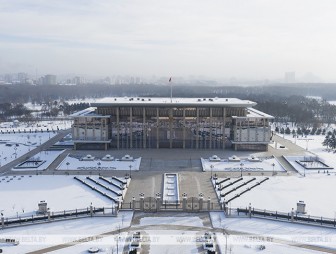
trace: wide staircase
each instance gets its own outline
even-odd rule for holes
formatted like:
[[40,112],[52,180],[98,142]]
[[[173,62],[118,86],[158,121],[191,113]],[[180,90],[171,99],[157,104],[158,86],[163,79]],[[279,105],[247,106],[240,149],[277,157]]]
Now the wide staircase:
[[117,205],[123,202],[128,188],[128,186],[130,179],[113,177],[91,176],[75,176],[74,179],[80,183],[93,191],[98,193],[103,197],[105,197],[112,201]]
[[270,179],[267,177],[241,177],[237,179],[225,178],[219,178],[214,182],[214,186],[216,190],[219,199],[227,204],[232,201],[240,197],[244,194],[253,190],[265,182]]

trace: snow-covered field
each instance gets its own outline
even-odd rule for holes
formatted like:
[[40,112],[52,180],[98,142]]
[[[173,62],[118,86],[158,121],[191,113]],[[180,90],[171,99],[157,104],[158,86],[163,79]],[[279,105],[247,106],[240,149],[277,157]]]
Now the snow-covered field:
[[261,161],[250,161],[246,158],[242,159],[238,162],[230,161],[227,159],[219,161],[211,161],[208,159],[201,158],[202,168],[203,166],[203,171],[211,171],[211,166],[213,166],[213,171],[236,171],[240,172],[241,171],[246,172],[253,171],[251,172],[258,171],[280,171],[285,172],[286,170],[284,168],[278,161],[275,157],[269,157],[267,158],[260,158]]
[[111,236],[100,237],[97,237],[98,239],[94,241],[86,242],[75,245],[67,248],[49,252],[47,253],[54,254],[61,254],[66,253],[73,254],[71,253],[85,254],[90,253],[87,251],[91,248],[95,248],[99,249],[99,253],[103,253],[110,254],[112,253],[119,254],[125,253],[123,251],[125,243],[127,246],[127,234],[126,232],[122,232],[119,234],[115,234]]
[[101,217],[85,218],[62,221],[41,224],[15,228],[11,228],[1,231],[0,232],[0,238],[13,238],[19,241],[21,243],[16,246],[0,244],[0,248],[3,249],[4,253],[16,254],[20,254],[62,244],[71,242],[93,236],[97,236],[96,240],[82,243],[74,246],[65,248],[51,253],[87,253],[87,250],[91,247],[97,247],[107,251],[104,253],[111,253],[112,249],[116,254],[116,237],[120,236],[119,246],[120,254],[123,247],[125,237],[122,237],[126,234],[118,234],[103,236],[99,236],[99,235],[124,228],[130,226],[133,214],[132,212],[120,212],[117,217]]
[[[284,156],[284,157],[295,169],[297,171],[302,175],[313,174],[327,174],[329,173],[333,175],[335,174],[335,168],[319,169],[306,169],[298,163],[296,162],[297,160],[301,161],[307,159],[305,158],[309,158],[309,156]],[[328,165],[329,167],[329,164]]]
[[[336,154],[331,151],[328,151],[325,146],[324,148],[322,145],[323,140],[325,139],[325,135],[308,135],[307,138],[293,138],[293,135],[284,135],[285,139],[292,141],[292,142],[301,147],[305,149],[308,148],[308,151],[314,155],[319,157],[320,158],[324,161],[330,166],[334,168],[336,168]],[[283,137],[283,135],[280,136]]]
[[[306,210],[309,215],[314,216],[321,216],[331,218],[336,218],[336,203],[333,201],[332,194],[336,192],[336,175],[317,174],[313,176],[309,175],[305,177],[301,176],[283,176],[271,177],[259,186],[245,193],[231,202],[230,202],[229,206],[234,207],[248,207],[250,203],[252,207],[269,210],[283,212],[290,212],[293,207],[296,211],[296,205],[298,201],[304,201],[306,204]],[[234,188],[242,182],[233,185],[222,191],[222,193],[226,192]],[[253,177],[244,177],[245,181]],[[227,196],[226,199],[227,201],[230,196]],[[245,190],[244,186],[241,190]],[[231,195],[234,195],[234,191]]]
[[29,165],[22,167],[16,167],[11,170],[14,171],[25,171],[38,170],[38,171],[47,169],[54,160],[66,150],[56,151],[50,151],[46,150],[38,153],[29,159],[30,160],[38,160],[45,161],[45,162],[37,167],[29,167]]
[[[280,245],[276,243],[276,239],[280,239],[288,241],[290,243],[298,243],[315,245],[333,249],[336,249],[336,229],[296,224],[288,222],[275,221],[256,218],[225,218],[224,213],[215,212],[211,212],[210,215],[213,227],[221,229],[237,231],[246,233],[246,235],[228,235],[228,246],[232,246],[232,253],[259,253],[260,251],[252,247],[258,244],[259,239],[252,238],[256,236],[266,236],[263,238],[269,237],[271,241],[262,241],[261,244],[265,244],[266,248],[262,253],[284,253],[288,254],[305,253],[322,253],[286,245]],[[222,250],[225,249],[225,238],[223,234],[221,235],[217,235]]]
[[10,162],[23,155],[47,141],[51,138],[57,134],[49,131],[49,133],[44,132],[42,133],[26,133],[4,134],[0,134],[0,167]]
[[84,99],[75,99],[65,101],[69,104],[85,103],[90,103],[95,102],[100,99],[102,98],[86,98]]
[[[281,244],[271,242],[255,240],[249,241],[249,239],[253,239],[253,236],[244,237],[238,236],[240,237],[228,237],[227,242],[227,253],[238,254],[242,253],[245,254],[263,253],[264,254],[311,254],[326,253],[312,250]],[[222,234],[216,234],[218,245],[221,251],[221,253],[225,253],[226,243],[226,237]],[[261,245],[265,247],[265,250],[260,250]],[[245,244],[241,243],[245,241]]]
[[141,157],[139,158],[135,158],[132,160],[123,160],[115,158],[114,160],[108,161],[101,160],[101,158],[95,158],[94,160],[90,161],[85,160],[80,160],[80,158],[76,158],[72,156],[67,156],[57,168],[59,170],[129,170],[135,171],[139,170],[140,165],[141,161]]
[[[35,148],[44,143],[57,134],[57,130],[67,129],[71,127],[72,121],[70,120],[64,120],[60,121],[59,120],[55,121],[40,121],[27,123],[18,121],[12,122],[4,122],[0,123],[0,167],[8,163],[25,154]],[[23,133],[25,129],[26,133]],[[28,133],[31,131],[33,133]]]
[[2,132],[8,132],[6,131],[13,133],[13,131],[17,132],[20,130],[22,133],[25,129],[27,133],[31,130],[33,132],[37,131],[38,132],[50,130],[48,131],[54,131],[66,129],[70,128],[73,121],[71,120],[57,120],[53,121],[49,120],[51,121],[33,121],[28,123],[26,122],[4,122],[0,123],[0,130],[2,130]]
[[23,176],[0,176],[0,200],[6,200],[6,202],[0,202],[0,211],[7,217],[29,215],[33,215],[38,208],[38,203],[43,200],[46,201],[51,211],[59,211],[77,209],[89,207],[91,202],[94,207],[111,207],[111,201],[98,193],[96,193],[87,187],[77,181],[70,176],[50,176],[34,175],[30,176],[27,175]]

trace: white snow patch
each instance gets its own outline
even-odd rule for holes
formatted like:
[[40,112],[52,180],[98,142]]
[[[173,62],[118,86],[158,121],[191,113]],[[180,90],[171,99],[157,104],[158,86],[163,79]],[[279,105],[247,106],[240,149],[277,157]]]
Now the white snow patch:
[[41,200],[45,200],[52,211],[59,211],[77,209],[89,207],[92,201],[93,207],[111,207],[111,201],[105,197],[93,191],[77,181],[71,176],[48,176],[34,175],[30,176],[26,175],[24,176],[1,176],[0,179],[0,200],[6,200],[6,202],[1,202],[0,207],[5,217],[22,216],[35,214],[35,212],[38,208],[38,204]]

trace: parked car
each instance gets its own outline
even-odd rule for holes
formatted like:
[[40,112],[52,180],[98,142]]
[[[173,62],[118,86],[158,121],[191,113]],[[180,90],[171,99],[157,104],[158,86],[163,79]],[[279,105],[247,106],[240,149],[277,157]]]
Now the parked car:
[[215,251],[215,247],[213,242],[211,241],[205,241],[203,244],[203,246],[204,250]]
[[129,245],[129,252],[136,250],[138,252],[140,252],[141,246],[141,242],[139,241],[131,241]]

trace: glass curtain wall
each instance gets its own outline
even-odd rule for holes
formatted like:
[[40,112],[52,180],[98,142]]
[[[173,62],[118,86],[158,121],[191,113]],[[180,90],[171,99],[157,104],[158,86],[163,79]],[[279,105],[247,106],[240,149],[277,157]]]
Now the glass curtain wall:
[[149,107],[115,107],[104,110],[111,115],[112,129],[112,142],[111,147],[119,149],[162,148],[174,148],[197,149],[222,149],[229,144],[230,133],[232,133],[232,128],[231,117],[227,116],[225,108],[207,108],[185,107],[181,108]]

